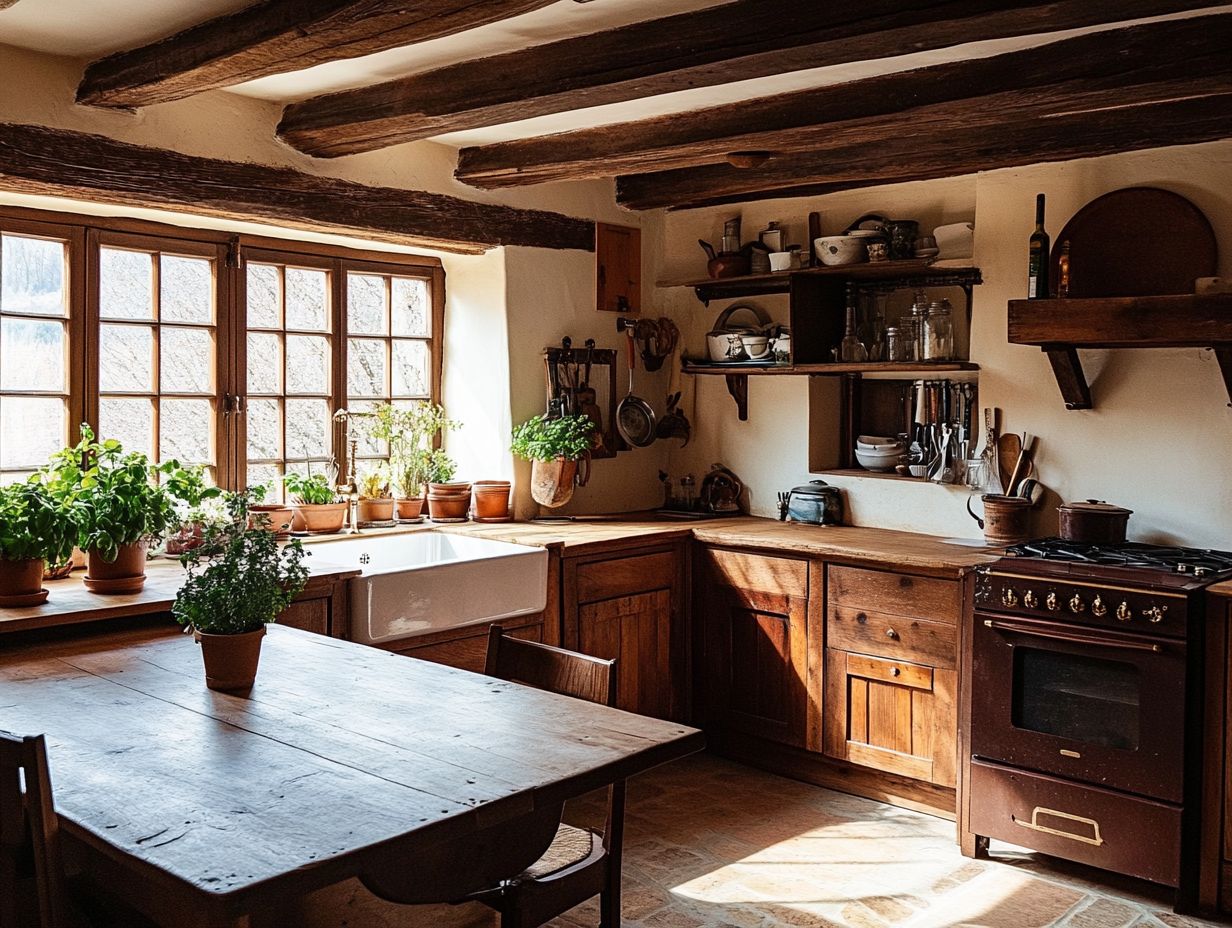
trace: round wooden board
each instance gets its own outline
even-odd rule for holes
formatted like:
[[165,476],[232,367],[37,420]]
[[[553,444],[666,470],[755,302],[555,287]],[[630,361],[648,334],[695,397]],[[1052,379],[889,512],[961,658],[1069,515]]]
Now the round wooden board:
[[1054,294],[1059,280],[1059,260],[1064,242],[1070,241],[1071,279],[1069,298],[1193,294],[1195,279],[1217,274],[1217,242],[1208,218],[1188,199],[1170,191],[1146,186],[1118,190],[1094,199],[1073,216],[1053,242],[1050,281]]

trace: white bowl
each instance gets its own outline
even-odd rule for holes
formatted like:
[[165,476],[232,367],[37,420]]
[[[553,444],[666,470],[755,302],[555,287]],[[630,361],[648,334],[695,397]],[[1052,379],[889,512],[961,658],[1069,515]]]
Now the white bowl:
[[712,362],[725,362],[745,359],[745,355],[741,339],[741,334],[737,332],[714,332],[707,335],[707,341],[709,357]]
[[814,242],[814,249],[818,258],[825,266],[844,266],[863,262],[867,260],[867,249],[865,241],[848,235],[817,238]]
[[857,437],[856,447],[861,450],[872,451],[900,449],[904,446],[904,442],[896,438],[866,435],[862,435]]
[[885,455],[868,453],[857,449],[855,453],[857,461],[864,469],[875,472],[889,472],[894,470],[897,465],[903,461],[905,455],[901,452]]
[[750,359],[755,360],[761,360],[770,357],[769,338],[763,335],[753,335],[745,334],[741,336],[741,342],[743,349]]

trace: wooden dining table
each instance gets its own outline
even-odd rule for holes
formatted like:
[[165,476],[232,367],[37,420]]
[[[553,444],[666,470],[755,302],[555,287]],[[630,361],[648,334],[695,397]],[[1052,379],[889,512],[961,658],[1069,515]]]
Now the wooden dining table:
[[56,807],[70,858],[161,925],[235,926],[311,891],[353,877],[402,882],[407,894],[447,873],[481,881],[494,863],[483,854],[522,844],[505,864],[531,863],[546,847],[566,800],[702,749],[703,735],[698,730],[323,636],[272,625],[265,637],[257,683],[247,695],[226,695],[206,689],[198,648],[191,637],[171,630],[132,630],[8,648],[0,640],[0,728],[19,734],[46,734]]

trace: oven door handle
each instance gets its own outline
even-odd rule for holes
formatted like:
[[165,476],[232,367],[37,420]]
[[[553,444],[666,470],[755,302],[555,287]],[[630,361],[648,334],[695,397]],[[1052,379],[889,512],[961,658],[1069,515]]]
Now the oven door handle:
[[1143,642],[1118,638],[1104,637],[1054,630],[1048,630],[985,618],[984,625],[994,630],[1075,643],[1086,643],[1118,648],[1163,653],[1165,649],[1162,644]]

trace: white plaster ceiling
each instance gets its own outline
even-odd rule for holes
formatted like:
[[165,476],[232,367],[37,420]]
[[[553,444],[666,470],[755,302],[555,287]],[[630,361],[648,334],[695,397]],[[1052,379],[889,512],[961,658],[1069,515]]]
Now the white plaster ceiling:
[[[637,21],[719,5],[725,0],[596,0],[586,3],[561,0],[537,11],[418,45],[255,80],[230,89],[233,93],[284,103],[331,91],[371,84],[469,59],[494,55],[567,37],[614,28]],[[908,55],[807,70],[591,108],[439,136],[436,141],[455,146],[483,144],[674,113],[859,79],[953,60],[1004,53],[1124,24],[1112,25],[968,44]],[[0,10],[0,43],[89,60],[147,43],[201,21],[246,6],[252,0],[18,0],[13,6]],[[1230,3],[1153,19],[1170,19],[1232,10]]]

